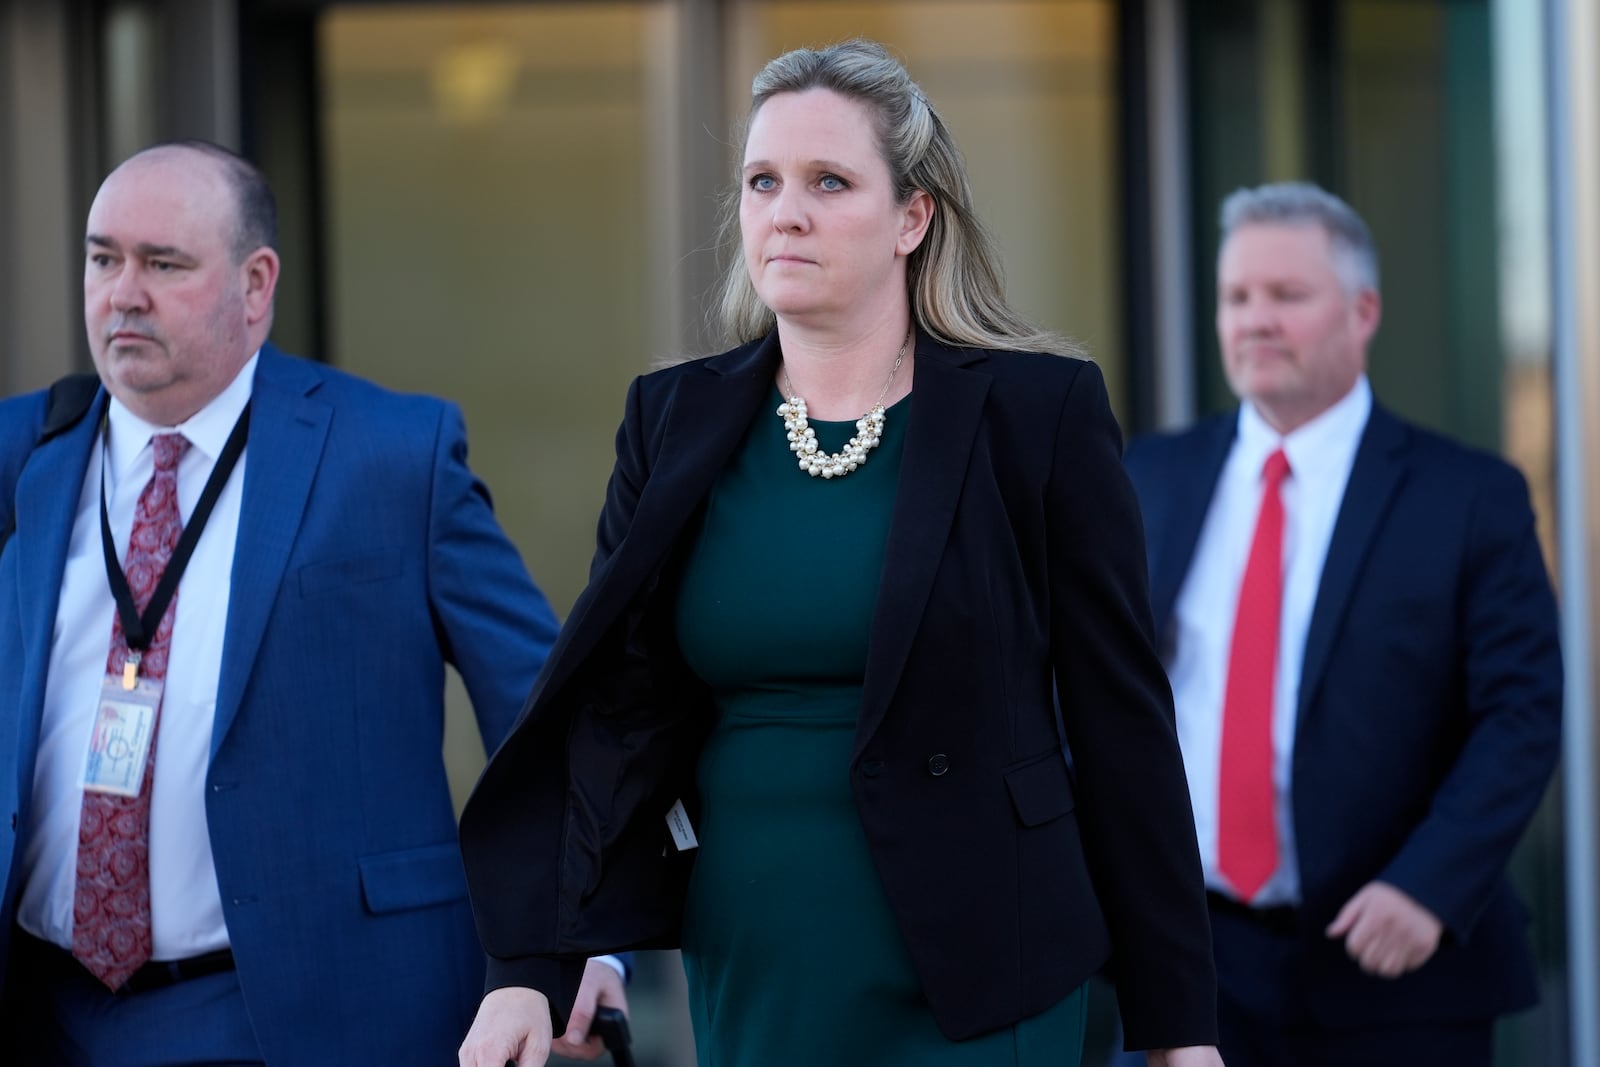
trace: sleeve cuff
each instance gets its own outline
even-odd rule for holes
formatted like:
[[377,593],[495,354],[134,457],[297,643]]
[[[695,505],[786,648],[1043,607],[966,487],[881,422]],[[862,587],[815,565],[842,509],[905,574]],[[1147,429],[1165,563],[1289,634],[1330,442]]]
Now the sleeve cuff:
[[563,1032],[581,982],[585,960],[561,960],[535,956],[503,958],[490,955],[487,960],[485,991],[514,986],[534,989],[545,994],[550,1002],[553,1032],[559,1034]]

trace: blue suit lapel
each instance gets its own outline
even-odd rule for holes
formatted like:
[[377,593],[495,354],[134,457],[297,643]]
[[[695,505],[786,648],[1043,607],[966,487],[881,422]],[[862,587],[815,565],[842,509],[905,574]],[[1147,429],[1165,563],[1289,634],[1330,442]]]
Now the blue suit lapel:
[[1217,417],[1197,428],[1193,441],[1194,449],[1178,456],[1180,467],[1162,482],[1160,490],[1170,511],[1160,526],[1147,532],[1152,546],[1150,569],[1152,612],[1157,635],[1164,634],[1177,596],[1187,575],[1220,475],[1236,436],[1237,417],[1237,413],[1226,417]]
[[946,348],[919,336],[914,390],[896,498],[872,626],[856,748],[863,747],[881,722],[897,686],[915,638],[950,532],[992,377],[965,367],[982,357],[976,351]]
[[310,490],[321,461],[332,412],[330,406],[312,396],[322,381],[314,366],[266,347],[262,349],[253,385],[239,528],[234,550],[222,669],[218,690],[211,751],[214,756],[237,713],[303,517]]
[[[32,453],[16,482],[16,530],[9,549],[17,554],[18,604],[22,626],[23,662],[12,667],[18,674],[21,735],[17,738],[20,766],[32,766],[43,702],[55,620],[66,557],[90,456],[106,402],[103,389],[87,415],[74,427],[40,445]],[[111,620],[107,617],[105,635],[109,641]]]
[[1407,473],[1404,453],[1409,437],[1405,425],[1375,404],[1357,451],[1326,556],[1306,640],[1298,697],[1297,717],[1303,719],[1327,667],[1332,647],[1352,592],[1367,557],[1367,550]]

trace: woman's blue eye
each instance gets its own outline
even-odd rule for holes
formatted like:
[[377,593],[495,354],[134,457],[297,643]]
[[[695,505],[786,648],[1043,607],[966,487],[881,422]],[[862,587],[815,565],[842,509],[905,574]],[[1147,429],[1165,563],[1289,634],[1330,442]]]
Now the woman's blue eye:
[[824,190],[831,191],[838,191],[847,188],[846,183],[840,178],[834,175],[826,175],[821,178],[819,183]]
[[757,175],[750,179],[750,187],[754,190],[763,192],[772,190],[776,184],[774,179],[769,175],[761,174],[763,175]]

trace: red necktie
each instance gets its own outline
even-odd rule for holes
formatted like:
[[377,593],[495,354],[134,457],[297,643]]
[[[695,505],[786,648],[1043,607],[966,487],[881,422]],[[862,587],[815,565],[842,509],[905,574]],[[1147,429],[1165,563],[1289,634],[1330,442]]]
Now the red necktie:
[[1268,456],[1262,472],[1263,488],[1259,514],[1240,592],[1231,643],[1223,712],[1218,805],[1218,867],[1242,900],[1251,901],[1275,871],[1279,862],[1275,814],[1272,731],[1275,679],[1281,617],[1283,512],[1279,485],[1290,472],[1287,458],[1281,448]]
[[[155,741],[153,736],[140,792],[136,798],[85,791],[81,816],[74,909],[73,954],[113,992],[151,957],[152,945],[148,859],[150,803],[154,775]],[[156,467],[139,498],[123,568],[138,610],[145,610],[183,530],[177,495],[177,465],[190,443],[179,434],[161,434],[152,438]],[[151,680],[164,680],[177,599],[174,595],[140,664],[140,675]],[[116,614],[107,662],[107,674],[120,676],[129,653],[120,616]]]

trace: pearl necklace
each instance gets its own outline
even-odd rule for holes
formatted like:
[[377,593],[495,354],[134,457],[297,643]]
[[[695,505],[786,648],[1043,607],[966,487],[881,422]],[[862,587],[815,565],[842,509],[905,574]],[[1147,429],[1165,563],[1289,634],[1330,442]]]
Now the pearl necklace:
[[882,403],[904,358],[913,333],[909,330],[898,351],[887,380],[872,408],[856,422],[856,433],[840,452],[830,454],[819,449],[814,432],[808,425],[806,401],[793,390],[785,368],[780,368],[788,398],[775,410],[784,422],[791,452],[799,455],[798,467],[814,477],[821,475],[825,480],[842,476],[857,469],[866,460],[867,452],[879,445],[886,423],[886,413]]

